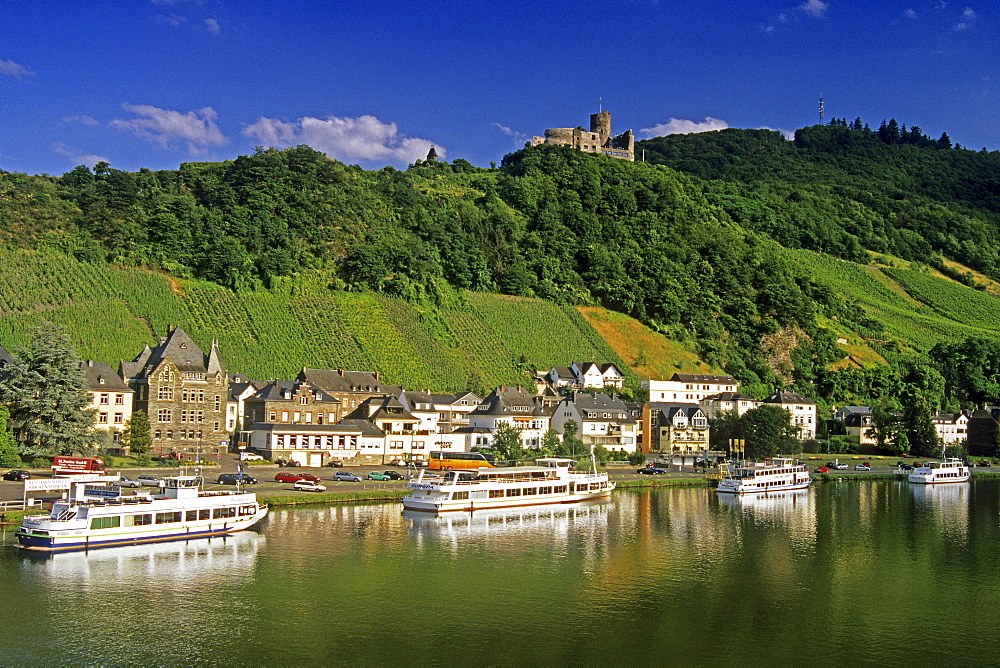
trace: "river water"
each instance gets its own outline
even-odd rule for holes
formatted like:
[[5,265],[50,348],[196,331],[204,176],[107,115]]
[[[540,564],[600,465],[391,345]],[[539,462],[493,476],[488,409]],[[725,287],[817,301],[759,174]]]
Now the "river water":
[[972,483],[925,488],[892,481],[817,484],[810,490],[771,497],[732,499],[703,488],[619,489],[608,502],[568,507],[491,511],[436,517],[402,512],[398,503],[273,511],[260,528],[227,538],[33,558],[10,546],[13,530],[0,534],[0,664],[449,665],[748,664],[936,664],[948,659],[971,663],[997,663],[1000,628],[1000,480],[977,480]]

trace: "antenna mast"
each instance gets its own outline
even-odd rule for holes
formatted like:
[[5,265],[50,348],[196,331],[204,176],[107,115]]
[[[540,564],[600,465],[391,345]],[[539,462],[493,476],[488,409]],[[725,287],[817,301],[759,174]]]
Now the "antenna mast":
[[824,126],[825,113],[824,100],[822,92],[821,92],[819,100],[819,124]]

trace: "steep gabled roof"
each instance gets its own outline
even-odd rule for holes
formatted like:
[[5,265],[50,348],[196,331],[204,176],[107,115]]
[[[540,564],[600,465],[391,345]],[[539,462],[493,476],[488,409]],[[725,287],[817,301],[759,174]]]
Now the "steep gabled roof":
[[287,395],[293,397],[303,389],[314,396],[316,401],[322,403],[341,403],[340,401],[314,385],[297,381],[285,381],[275,380],[267,383],[247,399],[247,401],[279,401],[288,399]]
[[484,399],[472,413],[476,415],[538,415],[543,416],[548,414],[541,407],[537,405],[532,394],[522,387],[506,386],[500,386]]
[[88,360],[78,362],[79,368],[83,372],[89,391],[101,391],[123,393],[133,391],[109,365],[105,363]]
[[649,402],[651,412],[659,412],[666,418],[672,420],[674,416],[681,412],[690,419],[700,413],[703,418],[704,414],[697,404],[685,403],[675,403]]
[[328,392],[348,392],[398,395],[402,390],[401,386],[389,385],[382,382],[377,372],[342,370],[328,370],[304,368],[299,372],[298,380],[308,381]]
[[200,348],[180,326],[173,326],[167,336],[161,338],[159,344],[152,348],[147,345],[131,363],[121,362],[120,366],[123,376],[127,379],[147,377],[164,359],[169,359],[180,371],[210,375],[225,373],[225,371],[217,345],[213,342],[210,356],[206,356]]

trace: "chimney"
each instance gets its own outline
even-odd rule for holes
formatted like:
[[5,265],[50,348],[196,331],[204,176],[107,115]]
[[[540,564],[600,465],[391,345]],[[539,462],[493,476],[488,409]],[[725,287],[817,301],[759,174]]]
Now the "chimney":
[[342,377],[344,376],[344,370],[342,369],[337,369],[338,374]]
[[375,380],[378,381],[380,380],[380,373],[379,371],[375,371],[374,374]]

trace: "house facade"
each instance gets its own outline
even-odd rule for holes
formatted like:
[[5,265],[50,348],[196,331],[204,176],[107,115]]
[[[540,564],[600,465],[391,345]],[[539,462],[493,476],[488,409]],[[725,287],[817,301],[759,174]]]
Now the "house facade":
[[742,415],[748,411],[759,406],[760,402],[752,397],[736,392],[723,392],[705,397],[699,403],[702,410],[710,420],[718,417],[724,413],[735,411],[738,415]]
[[939,440],[946,447],[966,444],[968,437],[968,429],[969,417],[965,412],[955,414],[947,413],[938,413],[933,416],[932,421]]
[[488,396],[470,414],[470,429],[485,429],[494,434],[500,423],[505,423],[512,427],[519,433],[522,446],[528,448],[538,448],[549,428],[551,410],[543,408],[534,399],[533,395],[522,387],[500,386]]
[[616,451],[635,452],[637,447],[637,423],[625,402],[613,395],[604,394],[574,393],[562,401],[555,409],[550,420],[551,428],[561,435],[565,435],[565,423],[573,419],[578,426],[578,436],[585,447],[593,445]]
[[297,380],[310,383],[318,387],[331,396],[340,401],[343,413],[348,415],[370,397],[397,396],[402,391],[401,387],[384,383],[379,372],[336,370],[326,370],[303,368],[297,376]]
[[681,464],[693,463],[695,458],[709,451],[709,437],[710,431],[707,417],[698,405],[683,403],[647,402],[643,408],[643,434],[644,438],[642,451]]
[[95,428],[108,433],[112,443],[119,443],[122,430],[133,414],[134,392],[108,364],[87,360],[79,363],[80,369],[84,376],[91,402],[87,407],[95,410]]
[[778,391],[760,403],[776,405],[791,413],[791,425],[795,428],[797,440],[812,440],[816,437],[817,415],[817,404],[798,393],[792,392]]
[[641,386],[649,392],[649,401],[656,403],[698,403],[712,395],[727,392],[736,393],[739,388],[737,381],[732,376],[726,375],[692,374],[676,373],[668,380],[652,380],[642,381]]
[[152,440],[152,454],[193,457],[197,454],[220,454],[227,450],[229,434],[226,430],[226,404],[228,392],[228,379],[217,344],[213,341],[208,355],[204,354],[199,346],[179,327],[173,326],[154,348],[146,347],[132,362],[120,362],[121,376],[134,391],[134,409],[144,411],[149,418]]

